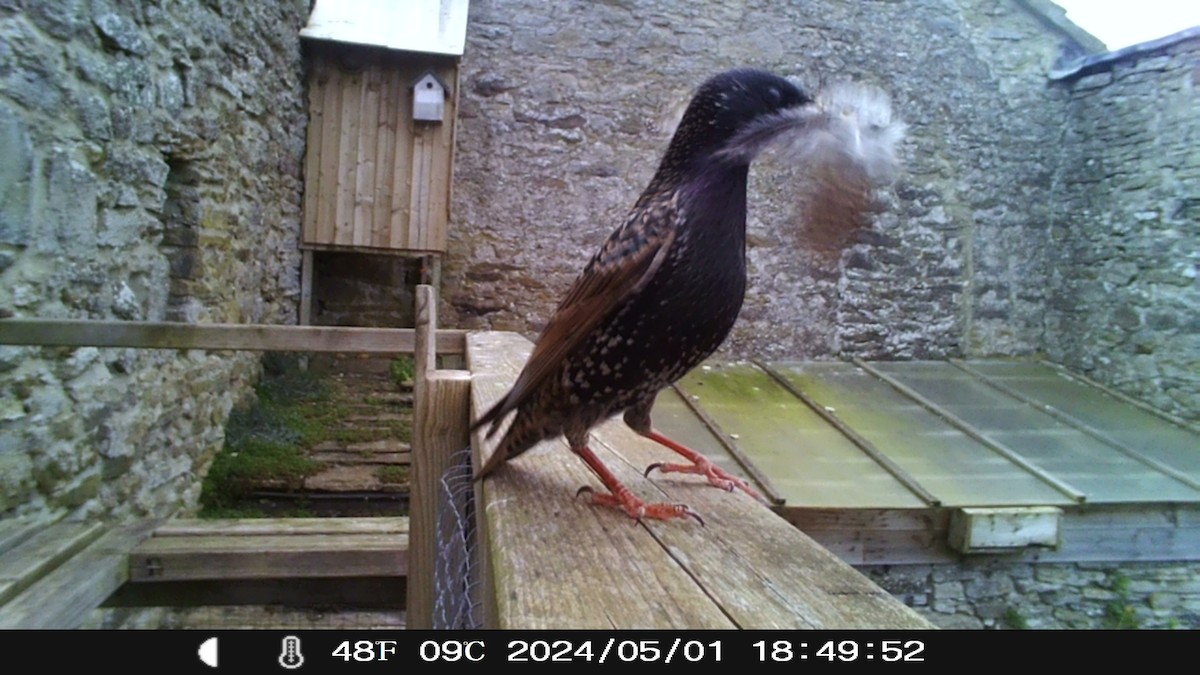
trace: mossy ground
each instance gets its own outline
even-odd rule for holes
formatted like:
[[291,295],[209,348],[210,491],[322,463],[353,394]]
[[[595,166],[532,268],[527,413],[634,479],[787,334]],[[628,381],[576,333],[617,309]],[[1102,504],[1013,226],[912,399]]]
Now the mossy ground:
[[[411,439],[411,420],[406,417],[369,428],[356,427],[347,421],[359,403],[336,386],[329,373],[303,369],[297,357],[269,354],[264,357],[264,373],[252,399],[232,411],[226,425],[225,444],[214,460],[203,482],[200,517],[225,518],[259,517],[267,515],[249,499],[253,492],[267,486],[281,492],[299,492],[305,479],[324,468],[324,464],[308,457],[309,449],[325,441],[348,443],[368,442],[383,437]],[[390,483],[406,483],[408,476],[408,466],[392,466],[379,469],[379,478]],[[399,359],[391,364],[391,378],[398,388],[402,379],[411,378],[409,358],[406,363]],[[273,508],[270,515],[304,516],[313,514],[302,499],[284,514]]]

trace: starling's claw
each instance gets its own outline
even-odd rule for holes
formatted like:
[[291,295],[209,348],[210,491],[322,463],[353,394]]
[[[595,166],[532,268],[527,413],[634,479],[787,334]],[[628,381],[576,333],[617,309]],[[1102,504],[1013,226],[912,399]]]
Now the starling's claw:
[[658,469],[664,466],[664,463],[656,462],[648,465],[644,472],[644,477],[648,477],[652,470]]
[[685,504],[679,503],[674,504],[658,503],[648,504],[627,490],[620,496],[612,494],[597,493],[591,486],[583,486],[576,491],[576,498],[586,493],[591,494],[591,504],[611,507],[622,511],[637,523],[645,519],[666,520],[682,517],[689,517],[695,519],[701,526],[705,526],[705,522],[698,513]]
[[684,515],[694,518],[702,527],[706,526],[705,522],[700,515],[689,507],[685,505],[680,505],[686,510]]

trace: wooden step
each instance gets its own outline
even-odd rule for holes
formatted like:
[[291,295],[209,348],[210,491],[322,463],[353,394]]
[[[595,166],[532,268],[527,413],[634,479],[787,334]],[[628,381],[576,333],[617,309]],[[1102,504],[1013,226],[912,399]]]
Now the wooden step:
[[147,520],[109,527],[94,523],[56,523],[0,555],[0,569],[11,575],[12,588],[21,587],[0,608],[0,629],[71,629],[80,626],[91,611],[113,594],[128,578],[127,553],[152,531],[158,522]]
[[287,579],[349,577],[401,577],[408,573],[408,517],[391,518],[303,518],[224,520],[185,520],[168,522],[129,554],[129,573],[131,582],[142,582],[254,579]]
[[59,523],[48,526],[32,522],[25,523],[35,528],[10,549],[0,555],[0,604],[6,602],[88,545],[103,533],[104,527],[98,523]]

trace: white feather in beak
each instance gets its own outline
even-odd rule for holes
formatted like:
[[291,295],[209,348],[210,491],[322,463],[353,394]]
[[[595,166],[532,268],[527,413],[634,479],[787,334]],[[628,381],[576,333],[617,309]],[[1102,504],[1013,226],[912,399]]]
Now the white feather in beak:
[[841,83],[821,92],[812,104],[791,108],[758,120],[733,138],[717,155],[721,159],[746,163],[768,148],[778,149],[777,156],[800,169],[804,178],[796,196],[801,212],[803,244],[810,249],[826,252],[836,251],[845,246],[852,232],[866,224],[864,215],[871,200],[871,190],[892,182],[898,169],[896,146],[904,137],[906,125],[893,115],[889,97],[881,89],[854,83]]

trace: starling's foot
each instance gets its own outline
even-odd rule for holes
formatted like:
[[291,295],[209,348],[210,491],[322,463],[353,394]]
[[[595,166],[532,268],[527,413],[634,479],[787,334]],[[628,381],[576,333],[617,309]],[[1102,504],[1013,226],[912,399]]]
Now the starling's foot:
[[590,486],[584,486],[577,491],[576,498],[585,493],[591,494],[591,504],[612,507],[622,510],[631,518],[635,520],[646,518],[661,520],[668,520],[673,518],[688,517],[694,518],[700,525],[704,526],[704,521],[698,514],[685,504],[647,503],[634,495],[628,490],[618,490],[618,494],[604,494],[595,492]]
[[707,478],[709,484],[732,493],[735,488],[740,489],[761,502],[765,502],[762,496],[745,481],[728,473],[702,456],[697,456],[694,464],[679,464],[655,463],[648,466],[644,474],[648,477],[650,473],[656,469],[663,473],[686,473],[702,475]]

